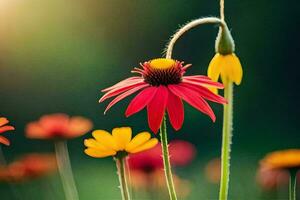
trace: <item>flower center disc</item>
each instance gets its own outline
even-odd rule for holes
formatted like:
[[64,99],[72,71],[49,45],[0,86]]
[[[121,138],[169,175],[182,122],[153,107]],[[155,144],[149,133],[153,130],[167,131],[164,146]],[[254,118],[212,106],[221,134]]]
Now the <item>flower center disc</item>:
[[176,63],[173,59],[159,58],[158,59],[154,59],[149,62],[151,63],[149,63],[151,68],[154,69],[162,69],[160,70],[172,68]]
[[145,82],[146,82],[153,86],[166,85],[173,84],[177,84],[181,82],[181,79],[183,74],[182,63],[174,60],[172,59],[161,58],[157,58],[143,64],[144,69],[143,71],[143,75]]

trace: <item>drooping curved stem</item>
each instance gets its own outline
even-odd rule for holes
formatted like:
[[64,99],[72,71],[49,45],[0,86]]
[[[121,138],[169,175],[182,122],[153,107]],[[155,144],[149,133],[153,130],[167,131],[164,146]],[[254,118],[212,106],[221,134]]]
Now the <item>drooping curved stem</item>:
[[289,200],[297,200],[296,195],[296,191],[297,175],[297,170],[290,170],[290,174],[289,189]]
[[75,182],[72,171],[69,155],[68,151],[67,142],[65,141],[56,141],[55,144],[55,150],[58,168],[62,183],[65,194],[66,200],[79,200],[78,193],[76,187]]
[[225,100],[226,98],[228,102],[229,103],[224,105],[223,116],[222,144],[221,161],[221,178],[220,183],[219,200],[227,200],[228,194],[229,183],[230,167],[230,157],[232,138],[232,127],[233,105],[233,83],[229,80],[225,86],[224,93]]
[[130,200],[130,196],[128,187],[126,171],[126,157],[118,157],[120,158],[115,158],[116,163],[117,167],[119,180],[120,184],[120,188],[122,197],[122,200]]
[[168,189],[169,193],[170,200],[177,200],[177,197],[173,180],[172,172],[171,168],[170,159],[168,148],[167,130],[166,127],[166,117],[164,117],[160,129],[161,144],[162,148],[162,152],[164,167],[165,175]]
[[199,25],[206,24],[218,24],[223,28],[227,27],[227,25],[223,21],[218,18],[214,17],[207,17],[205,18],[200,18],[192,21],[181,27],[171,38],[171,39],[168,44],[166,50],[166,58],[171,58],[173,49],[176,42],[184,33],[193,28]]

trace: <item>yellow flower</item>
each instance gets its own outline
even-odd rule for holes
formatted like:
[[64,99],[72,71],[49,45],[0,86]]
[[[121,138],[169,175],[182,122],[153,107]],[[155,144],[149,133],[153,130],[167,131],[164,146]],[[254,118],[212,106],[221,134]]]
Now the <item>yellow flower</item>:
[[218,81],[220,75],[225,88],[229,80],[230,81],[233,82],[237,85],[239,85],[240,84],[242,79],[243,73],[242,67],[239,59],[234,53],[223,55],[219,53],[217,53],[213,58],[210,63],[208,69],[208,76],[214,81]]
[[265,157],[261,162],[261,164],[267,168],[272,169],[294,169],[300,168],[300,149],[287,149],[289,150],[276,151],[269,154],[265,156]]
[[123,155],[127,155],[129,153],[135,153],[143,151],[151,148],[155,146],[159,141],[155,138],[151,138],[151,134],[147,132],[142,132],[138,134],[132,138],[132,131],[130,127],[122,127],[118,128],[115,128],[112,130],[112,134],[104,130],[95,130],[92,134],[95,139],[91,138],[92,139],[87,139],[83,142],[87,148],[84,152],[91,157],[100,158],[111,156],[115,156],[119,153]]

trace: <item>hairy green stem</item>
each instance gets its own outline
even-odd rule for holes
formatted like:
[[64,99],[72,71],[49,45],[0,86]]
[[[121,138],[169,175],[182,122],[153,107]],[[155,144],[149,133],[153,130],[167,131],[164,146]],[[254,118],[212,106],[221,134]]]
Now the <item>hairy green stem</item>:
[[224,0],[220,0],[220,16],[221,20],[223,20],[224,22],[225,18],[224,5]]
[[59,140],[55,142],[55,150],[58,168],[62,183],[65,194],[66,200],[77,200],[79,199],[78,194],[76,187],[75,182],[72,171],[69,155],[68,150],[67,143],[68,142]]
[[131,200],[128,187],[126,171],[126,157],[118,157],[120,158],[115,158],[116,163],[117,167],[119,180],[120,184],[120,188],[122,197],[122,200]]
[[233,104],[233,84],[231,81],[227,81],[229,82],[225,85],[224,94],[225,99],[227,99],[228,103],[229,104],[224,105],[223,118],[223,130],[222,137],[221,168],[221,178],[220,183],[219,200],[227,200],[228,194],[229,183],[230,169],[230,157],[232,138],[232,126]]
[[289,189],[289,200],[297,200],[296,195],[296,191],[297,175],[297,170],[290,170],[290,174]]
[[176,200],[177,198],[174,184],[173,179],[171,168],[170,159],[168,148],[168,143],[166,125],[166,118],[164,115],[163,121],[160,128],[160,133],[163,158],[164,168],[167,186],[168,188],[170,200]]
[[204,18],[200,18],[189,22],[176,31],[176,32],[171,38],[169,42],[165,51],[166,53],[166,58],[171,58],[173,49],[176,42],[184,33],[193,28],[199,25],[206,24],[218,24],[222,27],[220,28],[227,28],[227,27],[226,23],[218,18],[214,17],[206,17]]

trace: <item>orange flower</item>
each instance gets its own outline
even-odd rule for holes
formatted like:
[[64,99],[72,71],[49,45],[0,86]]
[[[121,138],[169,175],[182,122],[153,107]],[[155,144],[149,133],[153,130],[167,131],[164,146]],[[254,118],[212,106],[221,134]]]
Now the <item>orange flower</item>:
[[90,120],[80,116],[70,117],[68,115],[64,114],[57,113],[57,114],[44,115],[37,121],[29,123],[26,128],[26,135],[28,138],[45,139],[49,139],[62,138],[66,139],[78,137],[86,133],[92,129],[92,123]]
[[57,168],[55,156],[51,154],[43,154],[31,153],[33,154],[28,154],[13,162],[7,166],[4,166],[0,167],[0,181],[13,182],[18,182],[40,177],[45,176],[55,171],[56,171]]
[[[7,124],[10,122],[6,119],[8,118],[0,117],[0,134],[1,134],[7,131],[15,130],[16,129],[12,126],[6,125]],[[6,138],[5,137],[0,135],[0,143],[7,145],[7,146],[10,145],[10,141]]]
[[286,150],[281,150],[272,152],[268,154],[261,160],[260,164],[265,167],[271,169],[284,169],[288,170],[293,169],[300,169],[300,149],[288,149]]
[[219,158],[215,158],[211,160],[207,163],[207,164],[205,168],[205,175],[208,181],[215,184],[218,184],[220,180],[221,174],[221,159]]

